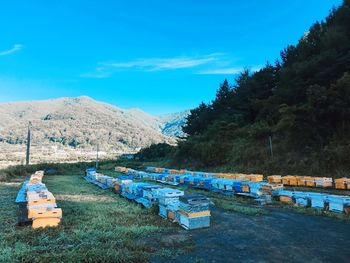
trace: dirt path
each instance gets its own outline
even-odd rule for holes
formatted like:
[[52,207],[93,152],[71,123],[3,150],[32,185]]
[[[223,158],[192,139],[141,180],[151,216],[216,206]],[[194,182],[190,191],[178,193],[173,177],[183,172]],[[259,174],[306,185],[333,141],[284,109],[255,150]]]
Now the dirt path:
[[[227,212],[219,210],[212,210],[212,226],[207,229],[192,231],[190,233],[195,244],[195,249],[188,254],[182,255],[174,260],[169,260],[165,262],[312,262],[350,262],[350,222],[346,221],[318,216],[310,216],[274,208],[271,208],[268,215],[258,216],[248,216],[243,214]],[[163,260],[155,259],[155,263]]]

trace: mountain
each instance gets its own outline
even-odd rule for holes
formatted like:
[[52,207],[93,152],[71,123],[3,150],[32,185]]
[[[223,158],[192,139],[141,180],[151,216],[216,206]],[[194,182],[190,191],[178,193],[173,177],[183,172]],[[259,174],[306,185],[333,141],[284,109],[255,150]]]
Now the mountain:
[[[181,129],[178,125],[183,123],[186,113],[182,113],[159,116],[155,116],[138,109],[122,109],[106,103],[96,101],[86,96],[74,98],[69,97],[39,101],[4,103],[0,104],[0,150],[9,154],[18,151],[22,153],[25,146],[28,122],[31,121],[32,143],[32,151],[52,149],[56,152],[62,152],[74,156],[74,152],[92,152],[98,143],[101,152],[106,154],[127,153],[134,152],[149,145],[163,142],[176,145],[175,135],[180,134]],[[0,155],[0,160],[9,158]],[[18,155],[15,159],[23,159],[23,153],[20,158]]]
[[162,115],[159,116],[159,119],[162,124],[161,129],[163,134],[170,136],[183,137],[185,137],[185,133],[182,131],[182,127],[186,122],[186,118],[190,113],[189,109],[188,111],[185,111],[177,113]]

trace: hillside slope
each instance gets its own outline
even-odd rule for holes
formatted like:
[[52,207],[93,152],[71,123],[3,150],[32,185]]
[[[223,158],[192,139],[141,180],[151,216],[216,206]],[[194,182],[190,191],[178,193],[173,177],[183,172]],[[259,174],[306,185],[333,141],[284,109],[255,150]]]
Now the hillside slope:
[[[151,115],[138,109],[133,109],[125,110],[109,104],[96,101],[88,97],[83,96],[75,98],[62,98],[39,101],[4,103],[0,104],[0,150],[7,152],[13,151],[14,147],[24,147],[26,140],[28,122],[32,122],[32,143],[33,147],[49,148],[54,146],[58,149],[92,151],[98,143],[101,151],[108,152],[121,153],[134,152],[149,145],[163,142],[171,144],[176,144],[176,138],[162,133],[163,127],[167,126],[168,121],[172,123],[172,118],[162,118],[158,116]],[[179,114],[176,118],[181,118]]]
[[180,142],[174,162],[182,166],[209,167],[222,166],[237,170],[273,173],[309,173],[336,176],[349,175],[350,163],[349,155],[350,147],[350,0],[345,0],[339,8],[332,10],[329,16],[323,21],[314,23],[306,34],[302,36],[296,45],[290,45],[281,51],[281,57],[273,64],[268,63],[257,72],[243,71],[231,85],[226,79],[221,85],[212,103],[200,105],[191,111],[184,129],[188,135],[186,141]]

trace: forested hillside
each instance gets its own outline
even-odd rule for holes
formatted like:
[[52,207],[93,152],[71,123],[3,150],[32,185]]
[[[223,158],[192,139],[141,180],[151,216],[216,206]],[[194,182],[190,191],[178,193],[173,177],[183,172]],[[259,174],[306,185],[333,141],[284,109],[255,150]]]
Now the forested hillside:
[[[224,80],[217,92],[215,100],[208,104],[203,103],[191,111],[183,130],[189,135],[186,140],[180,143],[173,161],[178,164],[205,167],[225,166],[236,169],[265,171],[271,173],[306,173],[323,174],[335,170],[339,176],[350,167],[350,0],[345,0],[342,6],[331,11],[330,15],[322,22],[316,22],[303,36],[296,45],[289,45],[281,52],[281,56],[273,63],[268,63],[257,72],[244,71],[236,78],[234,84]],[[271,152],[269,140],[270,135],[273,153]]]

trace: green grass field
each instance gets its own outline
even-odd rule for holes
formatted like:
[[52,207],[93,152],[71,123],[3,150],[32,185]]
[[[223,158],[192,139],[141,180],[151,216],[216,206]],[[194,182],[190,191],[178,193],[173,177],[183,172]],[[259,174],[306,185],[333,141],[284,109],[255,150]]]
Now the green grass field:
[[[44,175],[44,182],[57,199],[58,206],[63,209],[63,219],[59,228],[52,228],[33,230],[30,226],[24,227],[17,226],[17,219],[18,207],[15,203],[15,198],[22,182],[28,177],[17,175],[21,174],[29,174],[33,171],[42,168],[37,166],[23,167],[11,167],[0,182],[0,262],[147,262],[153,259],[171,258],[193,251],[196,246],[192,237],[192,232],[183,230],[179,225],[173,224],[158,216],[157,207],[146,209],[115,194],[110,190],[103,190],[85,181],[82,177],[82,171],[91,164],[63,164],[54,166],[56,170],[55,175]],[[332,217],[349,220],[349,216],[308,208],[298,208],[279,202],[274,202],[266,207],[256,205],[252,199],[235,196],[229,196],[186,187],[185,185],[176,187],[183,190],[187,193],[198,193],[207,195],[212,201],[217,214],[226,211],[249,217],[270,216],[269,207],[311,215]],[[113,176],[121,174],[113,171],[115,163],[107,162],[101,164],[100,172]],[[132,167],[137,168],[141,164],[137,163]]]
[[14,202],[19,186],[19,182],[24,181],[22,176],[8,182],[0,182],[0,217],[1,221],[0,230],[0,262],[131,262],[142,262],[147,261],[153,256],[173,256],[182,252],[182,248],[175,246],[170,247],[162,241],[162,236],[175,234],[179,230],[177,226],[161,219],[154,210],[147,210],[118,196],[109,190],[105,191],[100,189],[93,185],[89,184],[78,175],[57,175],[53,176],[45,176],[44,181],[49,189],[56,197],[58,205],[63,209],[63,220],[58,228],[33,230],[30,226],[24,227],[16,227],[18,207]]

